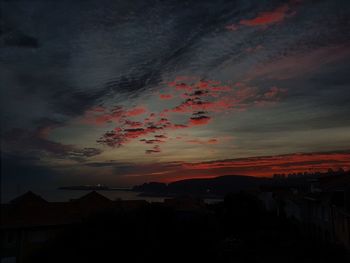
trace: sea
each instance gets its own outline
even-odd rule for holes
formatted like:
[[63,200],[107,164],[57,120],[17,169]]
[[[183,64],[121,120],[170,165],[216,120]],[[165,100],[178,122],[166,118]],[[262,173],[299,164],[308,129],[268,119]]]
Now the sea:
[[[64,202],[79,198],[89,193],[89,190],[69,190],[55,189],[45,190],[39,189],[41,190],[35,189],[34,193],[39,195],[46,200],[50,202]],[[151,203],[154,202],[161,202],[170,197],[160,196],[140,196],[141,193],[139,192],[127,190],[97,190],[97,192],[111,200],[119,200],[117,199],[126,200],[145,200]],[[7,203],[16,197],[25,193],[18,193],[15,195],[3,195],[2,198],[1,203]],[[221,201],[224,199],[216,198],[205,198],[204,201],[209,204],[216,203]]]

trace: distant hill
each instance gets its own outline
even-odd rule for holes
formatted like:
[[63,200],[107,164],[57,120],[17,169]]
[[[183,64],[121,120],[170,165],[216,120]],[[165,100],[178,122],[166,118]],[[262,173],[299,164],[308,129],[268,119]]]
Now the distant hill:
[[251,189],[256,189],[258,186],[268,184],[272,180],[268,178],[261,178],[249,176],[233,175],[226,175],[213,178],[209,178],[187,179],[173,182],[168,184],[155,182],[146,183],[133,188],[134,191],[139,191],[145,194],[160,195],[167,195],[190,194],[206,196],[210,195],[215,196],[222,196],[228,193]]

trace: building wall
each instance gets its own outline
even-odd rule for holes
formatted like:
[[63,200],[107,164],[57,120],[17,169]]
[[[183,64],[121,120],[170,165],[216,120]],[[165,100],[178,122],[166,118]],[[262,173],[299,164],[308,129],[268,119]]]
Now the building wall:
[[350,215],[347,213],[336,207],[332,207],[332,211],[333,225],[334,236],[337,242],[340,243],[350,250]]

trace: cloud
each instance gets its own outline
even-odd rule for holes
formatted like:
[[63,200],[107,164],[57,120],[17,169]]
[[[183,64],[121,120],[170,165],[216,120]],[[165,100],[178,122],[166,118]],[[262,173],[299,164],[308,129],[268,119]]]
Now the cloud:
[[171,94],[160,94],[159,97],[160,99],[165,100],[169,100],[173,98],[173,95]]
[[139,128],[143,126],[143,123],[142,122],[127,120],[125,120],[125,125],[130,127],[131,128]]
[[13,32],[11,33],[6,35],[3,41],[4,45],[10,47],[29,48],[33,48],[35,49],[40,47],[38,39],[34,37],[18,33]]
[[[209,124],[213,118],[211,114],[230,111],[239,109],[240,110],[256,106],[264,106],[270,102],[274,102],[278,101],[281,95],[285,90],[274,86],[267,90],[263,91],[250,87],[243,83],[239,83],[233,86],[226,85],[219,81],[211,80],[206,80],[196,77],[178,77],[172,82],[168,83],[169,86],[176,89],[180,98],[186,98],[172,108],[165,108],[157,112],[148,112],[145,107],[138,107],[128,110],[117,105],[112,113],[105,109],[99,108],[88,111],[93,112],[96,122],[96,115],[105,117],[110,122],[114,117],[118,126],[113,130],[107,132],[98,139],[97,142],[111,147],[120,147],[131,142],[136,138],[140,138],[139,142],[146,144],[152,144],[158,142],[154,139],[145,138],[150,135],[160,136],[163,131],[170,130],[185,129]],[[173,123],[172,118],[172,114],[183,115],[184,123]],[[128,119],[145,113],[149,113],[143,122]],[[168,141],[165,138],[162,143]],[[178,90],[176,87],[182,87]],[[188,114],[192,114],[189,118]],[[145,153],[151,153],[152,151]]]
[[67,158],[81,162],[86,161],[87,158],[92,157],[98,155],[102,153],[102,151],[101,149],[93,148],[94,147],[87,148],[89,147],[81,148],[82,149],[74,147],[73,148],[73,149],[67,153],[65,154],[66,158]]
[[180,129],[184,129],[190,127],[188,125],[180,124],[173,124],[171,127],[171,129],[176,129],[174,130]]
[[241,20],[240,23],[241,25],[250,26],[260,26],[272,24],[277,23],[282,21],[287,17],[290,10],[290,8],[288,4],[284,4],[271,11],[268,11],[260,13],[254,18],[250,19]]
[[[330,140],[315,144],[312,149],[331,149],[342,143],[346,145],[347,122],[348,108],[346,102],[349,88],[346,70],[348,27],[347,21],[349,4],[346,0],[340,4],[335,1],[315,1],[305,4],[302,10],[296,10],[292,1],[222,1],[188,1],[184,7],[182,1],[160,2],[151,5],[138,1],[131,5],[120,1],[97,5],[88,2],[83,7],[77,1],[39,1],[29,7],[25,4],[16,5],[7,0],[3,5],[4,26],[1,32],[2,49],[0,71],[3,89],[2,104],[2,131],[16,131],[11,128],[22,128],[22,135],[10,141],[3,137],[5,144],[16,144],[16,151],[26,153],[35,151],[35,158],[52,156],[62,158],[78,158],[95,154],[94,150],[84,149],[65,143],[77,135],[80,143],[91,144],[90,138],[104,137],[101,142],[113,147],[130,143],[143,144],[145,140],[161,140],[167,142],[182,131],[191,135],[205,134],[218,137],[224,132],[238,132],[237,154],[251,152],[260,147],[261,151],[285,152],[295,148],[294,129],[306,130],[303,140],[317,138],[316,129],[333,126],[344,127],[343,132],[329,134]],[[54,137],[60,138],[60,143],[50,140],[50,132],[55,126],[44,125],[36,122],[44,118],[52,119],[62,124]],[[210,118],[209,127],[191,125],[192,119],[201,116]],[[287,99],[274,109],[262,110],[255,108],[278,102],[282,97]],[[270,139],[275,134],[285,138],[285,144],[279,145]],[[204,170],[191,171],[186,176],[206,175]],[[239,133],[238,129],[244,129],[244,122],[250,123],[249,132]],[[117,158],[134,158],[134,147],[125,157],[116,154]],[[174,96],[171,100],[160,101],[159,94]],[[179,157],[170,151],[163,156],[170,159]],[[293,101],[291,91],[304,100]],[[298,19],[288,19],[297,11]],[[333,64],[325,70],[319,68],[326,64]],[[145,108],[148,112],[138,111],[134,108]],[[239,80],[243,86],[231,84]],[[289,88],[288,98],[283,90]],[[179,142],[175,150],[182,150]],[[310,147],[309,141],[302,149]],[[150,151],[155,144],[149,143]],[[167,138],[156,137],[166,134]],[[111,105],[119,105],[114,110]],[[198,136],[197,140],[207,140]],[[9,22],[13,23],[8,31]]]
[[235,31],[239,29],[239,26],[234,24],[229,25],[225,26],[226,29],[230,31]]
[[258,51],[263,49],[263,46],[262,45],[258,45],[254,47],[249,47],[244,50],[249,53],[254,53]]
[[270,176],[275,173],[295,173],[309,171],[326,171],[330,168],[337,169],[341,168],[346,169],[350,169],[350,151],[342,151],[338,152],[303,153],[288,154],[286,155],[268,156],[245,158],[221,160],[207,162],[189,163],[184,163],[182,168],[192,170],[206,170],[211,171],[214,173],[223,174],[227,174],[231,173],[260,176]]
[[135,165],[134,164],[126,162],[108,161],[104,161],[106,162],[87,162],[83,164],[84,166],[93,167],[98,167],[96,168],[104,167],[125,168],[131,168]]
[[106,115],[101,115],[93,117],[89,117],[81,121],[83,122],[81,123],[88,124],[103,125],[107,123],[111,123],[113,120],[117,121],[119,120],[121,116],[118,114],[104,114]]
[[116,128],[115,130],[104,133],[97,141],[99,143],[112,147],[120,147],[137,138],[161,131],[164,128],[161,126],[157,126],[151,125],[144,128]]
[[145,153],[148,154],[160,153],[161,151],[159,146],[157,145],[156,145],[150,150],[146,150]]
[[347,45],[340,45],[335,45],[322,47],[305,52],[299,52],[285,56],[280,57],[271,61],[257,65],[251,70],[247,73],[247,77],[254,79],[259,78],[263,78],[279,80],[285,80],[299,77],[305,75],[309,75],[314,72],[315,72],[323,66],[329,64],[335,63],[350,57],[350,50]]
[[163,139],[167,139],[168,137],[165,135],[155,135],[155,138]]
[[272,10],[258,13],[255,17],[248,19],[241,19],[238,24],[234,24],[226,25],[225,28],[230,31],[237,31],[241,26],[256,27],[269,26],[273,24],[281,23],[283,21],[287,18],[294,16],[297,12],[293,8],[302,1],[296,0],[290,0],[289,2],[281,5]]
[[[295,153],[283,155],[263,156],[232,159],[215,160],[213,161],[188,163],[186,162],[166,162],[142,164],[132,163],[107,162],[84,164],[93,167],[104,167],[111,168],[115,167],[115,171],[121,170],[125,179],[141,183],[147,181],[155,181],[168,182],[185,179],[196,178],[206,178],[224,175],[245,175],[265,177],[270,177],[274,174],[289,173],[318,172],[326,171],[330,168],[337,171],[340,167],[348,171],[350,168],[350,151],[336,151],[332,152]],[[147,154],[154,154],[159,153],[160,149],[157,145],[153,148],[147,151]]]
[[149,140],[145,139],[141,139],[140,141],[146,144],[156,144],[163,143],[166,142],[158,139],[147,139]]
[[147,109],[142,107],[137,107],[135,108],[134,108],[130,110],[129,110],[124,114],[129,117],[137,116],[143,114],[145,114],[147,111]]
[[208,145],[213,144],[217,144],[220,142],[215,138],[211,138],[213,139],[203,140],[197,139],[193,139],[185,141],[186,142],[192,144]]
[[211,117],[207,116],[200,116],[196,117],[191,117],[189,121],[189,125],[192,126],[190,125],[194,126],[205,125],[209,123],[211,119]]
[[91,108],[86,110],[84,116],[80,120],[81,123],[86,124],[95,125],[100,126],[98,125],[103,125],[114,122],[116,123],[120,123],[124,122],[125,124],[130,126],[137,127],[141,126],[141,123],[127,119],[125,118],[135,117],[147,113],[147,109],[143,107],[137,107],[129,109],[128,110],[121,106],[115,106],[110,110],[104,107],[100,106],[94,106]]
[[33,131],[26,130],[22,129],[13,129],[10,133],[5,134],[4,138],[6,142],[5,145],[6,151],[13,152],[17,152],[19,151],[25,154],[35,155],[34,156],[43,154],[49,155],[54,158],[67,159],[78,161],[84,161],[88,158],[101,154],[102,150],[95,148],[88,148],[90,147],[80,148],[73,145],[64,144],[57,142],[48,139],[49,132],[53,129],[52,125],[47,126],[43,126]]

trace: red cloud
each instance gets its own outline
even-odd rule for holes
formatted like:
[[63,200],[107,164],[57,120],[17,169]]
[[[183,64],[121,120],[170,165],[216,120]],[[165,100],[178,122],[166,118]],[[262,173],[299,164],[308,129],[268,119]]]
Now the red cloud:
[[130,129],[124,129],[124,134],[125,138],[129,139],[130,138],[137,138],[144,135],[146,135],[150,132],[146,129],[142,128],[134,128]]
[[109,123],[113,121],[118,122],[123,116],[124,112],[122,108],[120,107],[116,107],[110,111],[103,107],[94,107],[86,111],[84,116],[81,120],[81,122],[85,124],[98,125],[105,125],[103,124]]
[[127,138],[118,130],[114,130],[116,131],[111,131],[107,132],[100,137],[97,141],[99,143],[106,145],[110,147],[119,147],[126,143]]
[[287,16],[289,11],[290,11],[290,8],[288,4],[285,4],[281,6],[272,11],[266,12],[259,13],[258,16],[252,19],[245,20],[241,20],[240,23],[241,25],[252,26],[259,26],[271,24],[283,21]]
[[195,85],[199,88],[204,88],[202,89],[207,88],[208,88],[209,84],[207,81],[200,81]]
[[233,89],[229,86],[212,86],[214,87],[209,87],[210,90],[216,92],[229,92]]
[[211,118],[212,117],[206,116],[199,116],[197,117],[191,117],[189,121],[189,124],[193,126],[204,125],[208,124],[210,122]]
[[175,87],[175,89],[179,91],[184,90],[189,91],[187,92],[192,92],[193,90],[192,86],[185,83],[184,82],[178,83],[176,81],[168,83],[168,86],[171,87]]
[[139,128],[143,126],[143,123],[141,122],[132,121],[128,120],[125,120],[125,125],[126,125],[132,128]]
[[156,135],[153,137],[157,138],[162,139],[167,139],[168,137],[164,135]]
[[275,173],[295,173],[307,171],[326,171],[328,168],[339,169],[337,168],[350,169],[350,152],[335,152],[333,153],[300,153],[274,156],[256,157],[214,161],[197,163],[184,163],[183,166],[186,170],[206,170],[204,171],[212,170],[213,173],[220,174],[240,174],[260,176],[270,176]]
[[289,3],[280,6],[271,11],[262,12],[260,13],[255,17],[251,19],[245,19],[240,21],[238,25],[234,24],[228,25],[224,28],[231,31],[235,31],[239,29],[239,25],[248,26],[265,26],[278,23],[281,22],[288,17],[289,17],[295,14],[295,11],[292,11],[292,7],[297,4],[298,4],[303,1],[295,0],[290,0]]
[[270,90],[265,93],[264,92],[263,98],[269,100],[277,98],[279,95],[285,93],[286,91],[285,89],[281,89],[277,87],[273,86]]
[[141,139],[140,141],[146,144],[153,144],[164,143],[166,142],[158,139],[151,139],[149,140],[145,139]]
[[169,94],[161,94],[159,95],[160,99],[164,100],[168,100],[173,98],[173,95]]
[[210,139],[206,142],[209,144],[217,144],[218,142],[218,140],[214,138],[212,139]]
[[98,140],[96,141],[99,143],[104,144],[111,147],[119,147],[124,145],[134,139],[138,138],[142,136],[146,136],[151,133],[154,133],[164,128],[161,127],[153,126],[149,126],[145,128],[121,128],[119,127],[115,128],[115,130],[107,132]]
[[233,101],[229,98],[225,98],[215,101],[203,101],[199,99],[188,99],[184,102],[178,106],[172,109],[171,111],[177,113],[191,113],[195,111],[209,111],[218,112],[230,109],[233,105]]
[[171,122],[166,118],[162,118],[156,122],[156,125],[163,126],[163,127],[167,127],[171,125]]
[[[274,87],[264,93],[258,92],[258,89],[249,87],[244,84],[236,84],[234,89],[230,86],[221,85],[221,82],[212,80],[200,80],[200,79],[184,77],[185,78],[178,78],[173,82],[169,83],[169,86],[175,87],[183,92],[186,99],[174,108],[170,109],[164,109],[159,113],[151,113],[141,122],[131,120],[127,117],[133,117],[149,112],[145,107],[136,107],[127,111],[118,106],[109,113],[104,110],[102,114],[95,115],[96,111],[95,109],[92,120],[96,123],[105,123],[113,120],[117,120],[119,125],[114,131],[105,133],[97,142],[110,146],[117,147],[124,145],[137,138],[143,143],[150,144],[165,142],[166,136],[157,134],[158,133],[164,133],[165,129],[174,130],[188,128],[202,125],[206,125],[212,120],[211,113],[216,112],[223,112],[234,109],[244,109],[249,106],[259,106],[265,103],[278,100],[279,95],[285,90]],[[187,124],[174,124],[169,119],[170,113],[193,114],[189,119],[186,115]],[[207,144],[213,144],[217,143],[216,138],[205,142]],[[153,133],[155,139],[140,138],[151,134]],[[167,97],[169,95],[162,94]]]
[[139,107],[132,109],[126,112],[125,115],[130,117],[135,116],[137,116],[143,114],[147,112],[147,109],[146,109],[142,107]]
[[179,129],[188,128],[188,126],[187,125],[179,124],[174,124],[170,127],[173,129]]
[[[157,162],[145,165],[136,165],[139,182],[146,181],[160,181],[168,183],[176,180],[196,178],[207,178],[225,175],[245,175],[265,177],[270,177],[274,174],[282,174],[310,172],[325,172],[330,168],[337,171],[340,167],[347,171],[350,171],[350,150],[341,152],[296,153],[284,155],[257,157],[253,157],[225,160],[217,160],[206,162],[193,163],[171,162]],[[149,149],[146,153],[151,154],[160,152],[160,147]]]

